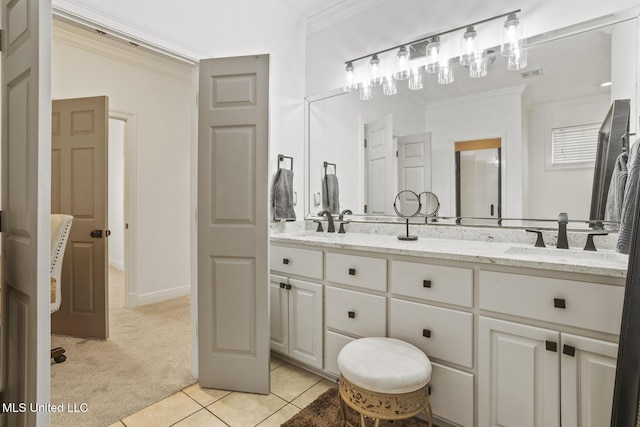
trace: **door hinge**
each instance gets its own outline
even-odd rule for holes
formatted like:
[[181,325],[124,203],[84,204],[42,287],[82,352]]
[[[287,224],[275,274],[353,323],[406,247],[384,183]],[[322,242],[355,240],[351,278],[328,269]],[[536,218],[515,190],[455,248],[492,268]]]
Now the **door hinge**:
[[2,229],[2,211],[0,211],[0,232],[4,231]]
[[367,213],[367,206],[365,203],[364,208],[364,213]]
[[395,153],[397,158],[399,157],[398,152],[398,151],[397,149]]
[[0,52],[2,51],[3,45],[2,43],[3,39],[3,30],[0,30]]
[[366,149],[367,145],[367,140],[365,137],[364,142],[364,146]]

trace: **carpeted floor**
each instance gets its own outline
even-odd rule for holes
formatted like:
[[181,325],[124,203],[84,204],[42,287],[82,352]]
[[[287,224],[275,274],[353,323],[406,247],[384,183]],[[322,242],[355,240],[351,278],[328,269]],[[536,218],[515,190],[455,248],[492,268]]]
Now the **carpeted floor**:
[[[343,427],[343,418],[340,406],[337,387],[326,391],[313,402],[283,424],[282,427]],[[379,426],[382,427],[423,427],[427,425],[427,422],[414,417],[406,420],[387,421],[381,420]],[[360,426],[360,421],[359,414],[347,406],[347,417],[350,424],[354,426]]]
[[51,426],[108,426],[117,421],[173,394],[196,382],[191,375],[191,326],[189,297],[183,297],[132,309],[123,309],[124,291],[122,272],[110,268],[110,305],[109,309],[110,337],[105,341],[52,336],[52,347],[63,346],[66,350],[67,360],[60,364],[51,363],[51,404],[75,405],[79,410],[86,407],[86,412],[51,413]]

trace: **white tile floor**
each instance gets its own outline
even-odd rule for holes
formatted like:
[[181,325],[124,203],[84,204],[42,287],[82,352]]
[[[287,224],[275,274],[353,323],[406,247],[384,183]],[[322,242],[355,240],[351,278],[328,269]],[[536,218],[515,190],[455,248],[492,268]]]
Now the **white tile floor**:
[[279,426],[309,404],[329,388],[336,387],[335,383],[276,358],[272,356],[271,365],[271,394],[264,395],[200,388],[197,383],[161,401],[123,419],[109,427],[162,427],[166,426],[189,427],[198,427],[202,426],[221,427],[227,426],[234,427],[274,427]]

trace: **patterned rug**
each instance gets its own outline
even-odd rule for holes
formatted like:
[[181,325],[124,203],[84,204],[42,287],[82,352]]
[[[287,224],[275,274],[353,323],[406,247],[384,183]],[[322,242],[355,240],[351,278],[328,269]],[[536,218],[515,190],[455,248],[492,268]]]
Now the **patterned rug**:
[[[343,427],[343,419],[339,401],[338,388],[332,388],[321,395],[313,402],[283,424],[282,427]],[[415,417],[407,420],[385,421],[381,421],[379,427],[423,427],[428,426],[426,422]],[[354,426],[360,426],[360,417],[358,413],[347,406],[347,414],[348,422]],[[368,425],[374,425],[373,420],[369,419]]]

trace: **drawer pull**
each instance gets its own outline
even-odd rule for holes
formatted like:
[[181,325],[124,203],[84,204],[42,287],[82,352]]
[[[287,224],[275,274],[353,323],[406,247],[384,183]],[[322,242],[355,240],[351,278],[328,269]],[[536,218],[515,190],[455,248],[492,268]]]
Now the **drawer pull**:
[[349,268],[348,273],[349,275],[354,276],[356,275],[356,271],[355,268]]
[[426,288],[431,288],[432,283],[431,280],[423,280],[423,287]]
[[288,265],[290,262],[291,261],[287,258],[284,258],[283,260],[283,264]]
[[566,300],[562,298],[554,298],[554,307],[556,308],[565,309],[566,307]]
[[355,311],[349,311],[348,313],[348,317],[352,319],[353,319],[357,316],[356,315]]
[[557,352],[557,343],[555,342],[550,341],[546,341],[546,350],[548,351]]
[[281,289],[285,289],[286,285],[285,283],[280,283],[280,287]]
[[563,344],[563,354],[573,357],[575,357],[576,348],[565,344],[564,346]]
[[422,334],[422,336],[427,338],[431,338],[431,330],[427,329],[423,329]]

